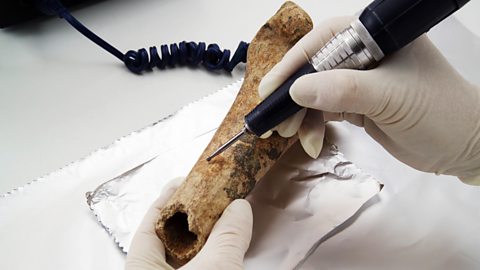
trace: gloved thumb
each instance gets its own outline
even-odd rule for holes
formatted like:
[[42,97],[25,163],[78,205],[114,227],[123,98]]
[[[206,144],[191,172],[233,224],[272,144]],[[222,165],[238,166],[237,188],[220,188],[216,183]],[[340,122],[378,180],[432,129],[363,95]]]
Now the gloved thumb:
[[383,93],[376,91],[375,79],[367,71],[351,70],[343,69],[345,70],[334,70],[324,71],[303,76],[296,80],[290,89],[290,95],[295,102],[304,107],[330,112],[344,112],[368,115],[372,114],[383,97]]
[[196,267],[204,267],[208,266],[208,269],[243,269],[243,259],[251,241],[253,221],[252,209],[247,200],[239,199],[232,202],[224,211],[222,215],[215,225],[205,245],[202,249],[192,260],[188,265],[196,269],[201,269]]

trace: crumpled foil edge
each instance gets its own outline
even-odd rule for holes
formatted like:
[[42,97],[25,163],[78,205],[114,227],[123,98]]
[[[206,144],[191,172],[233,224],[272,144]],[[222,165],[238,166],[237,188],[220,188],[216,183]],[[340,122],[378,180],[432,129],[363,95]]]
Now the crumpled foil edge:
[[[113,229],[104,224],[101,219],[99,214],[94,206],[92,199],[97,197],[96,193],[97,193],[106,185],[117,180],[125,175],[131,174],[131,173],[135,174],[134,172],[140,169],[145,165],[155,159],[155,157],[147,161],[109,180],[98,186],[94,191],[90,191],[85,194],[87,201],[89,207],[95,217],[97,221],[113,239],[114,242],[124,254],[127,254],[126,247],[120,242],[119,238],[115,233]],[[198,101],[192,102],[194,103]],[[202,99],[198,100],[199,101]]]

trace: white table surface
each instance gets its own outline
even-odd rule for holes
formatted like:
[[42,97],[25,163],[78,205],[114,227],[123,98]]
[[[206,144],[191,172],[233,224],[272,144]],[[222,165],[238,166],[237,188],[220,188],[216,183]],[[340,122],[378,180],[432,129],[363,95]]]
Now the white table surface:
[[[156,70],[139,76],[131,74],[118,60],[87,40],[61,19],[51,18],[37,20],[17,26],[0,30],[0,47],[2,54],[0,71],[0,194],[45,175],[87,155],[98,148],[106,146],[117,139],[167,116],[187,104],[219,89],[243,77],[243,68],[237,68],[232,74],[207,72],[203,69],[176,68],[164,71]],[[74,15],[92,30],[122,51],[186,40],[216,42],[223,48],[235,49],[240,40],[249,41],[264,22],[276,11],[283,1],[256,1],[252,0],[234,1],[208,0],[201,1],[185,0],[139,0],[135,1],[119,0],[108,0],[95,3],[73,11]],[[316,24],[330,17],[353,14],[370,2],[366,0],[311,1],[300,0],[295,1],[310,14]],[[480,2],[472,1],[456,14],[457,18],[473,32],[480,36]]]

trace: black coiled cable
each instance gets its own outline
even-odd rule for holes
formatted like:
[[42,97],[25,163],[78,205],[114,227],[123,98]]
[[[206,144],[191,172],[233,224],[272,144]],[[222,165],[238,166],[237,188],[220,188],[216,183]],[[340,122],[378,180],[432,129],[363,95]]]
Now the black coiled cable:
[[230,73],[235,66],[241,62],[245,63],[247,54],[248,44],[242,41],[238,46],[232,58],[230,60],[230,50],[226,49],[222,51],[218,45],[214,43],[207,46],[204,42],[189,42],[183,41],[178,44],[161,45],[160,50],[161,56],[159,55],[157,47],[154,46],[149,48],[149,54],[145,48],[135,51],[131,50],[126,53],[123,60],[128,69],[133,72],[136,73],[155,68],[163,69],[168,66],[173,67],[177,65],[184,65],[195,66],[202,64],[208,70],[218,70],[223,69]]
[[218,45],[214,43],[207,46],[204,42],[195,43],[182,41],[178,44],[162,45],[160,47],[161,56],[159,55],[158,50],[155,46],[149,48],[149,54],[145,48],[135,51],[131,50],[124,54],[107,42],[88,29],[74,17],[70,13],[59,0],[35,0],[36,5],[39,10],[45,14],[50,15],[57,15],[61,18],[63,18],[86,37],[122,61],[130,71],[139,74],[146,70],[150,70],[156,67],[163,70],[166,66],[173,67],[177,65],[184,65],[195,66],[201,64],[208,70],[218,70],[223,69],[230,73],[235,66],[241,62],[245,63],[248,49],[248,43],[241,41],[232,58],[230,60],[230,50],[226,49],[222,51]]

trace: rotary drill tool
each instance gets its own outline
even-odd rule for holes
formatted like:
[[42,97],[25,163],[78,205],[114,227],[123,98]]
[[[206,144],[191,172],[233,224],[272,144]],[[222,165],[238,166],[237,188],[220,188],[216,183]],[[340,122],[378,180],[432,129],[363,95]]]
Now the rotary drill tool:
[[351,23],[349,27],[338,33],[310,58],[308,63],[303,66],[292,75],[276,90],[249,113],[245,116],[244,128],[207,158],[208,161],[228,148],[245,134],[249,133],[260,136],[303,108],[295,103],[290,96],[289,89],[297,78],[310,73],[342,68],[347,69],[367,69],[373,66],[386,56],[400,49],[421,35],[466,4],[470,0],[375,0],[365,8],[358,18]]

